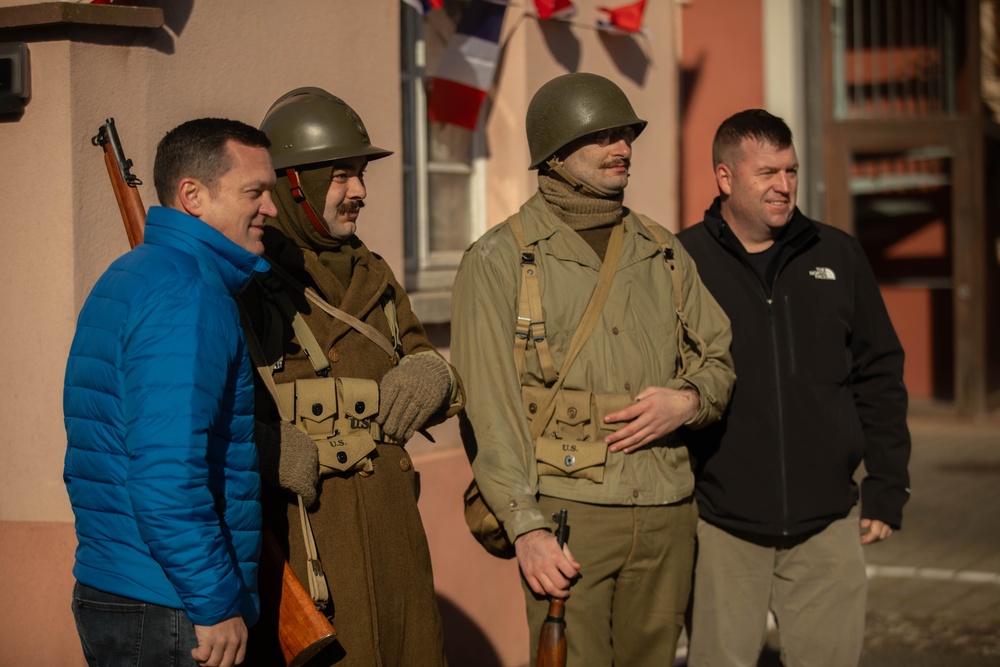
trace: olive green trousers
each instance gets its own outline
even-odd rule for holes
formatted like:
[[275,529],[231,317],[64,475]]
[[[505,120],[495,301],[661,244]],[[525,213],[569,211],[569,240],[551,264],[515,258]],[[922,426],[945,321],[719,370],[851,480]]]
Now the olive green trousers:
[[[673,505],[648,507],[592,505],[542,496],[538,501],[546,517],[564,508],[568,510],[569,548],[581,568],[566,604],[567,667],[640,667],[646,665],[661,667],[672,664],[690,593],[697,511],[693,498]],[[539,632],[548,611],[548,600],[534,595],[521,577],[526,599],[530,638],[530,662],[535,664]]]

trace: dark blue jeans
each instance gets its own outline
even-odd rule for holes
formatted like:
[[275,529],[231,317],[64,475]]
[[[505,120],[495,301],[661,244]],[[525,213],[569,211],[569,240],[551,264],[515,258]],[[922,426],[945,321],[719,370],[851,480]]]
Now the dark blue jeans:
[[196,664],[189,652],[198,645],[193,625],[183,610],[169,608],[103,592],[77,582],[74,589],[73,611],[86,660],[91,667],[189,667]]

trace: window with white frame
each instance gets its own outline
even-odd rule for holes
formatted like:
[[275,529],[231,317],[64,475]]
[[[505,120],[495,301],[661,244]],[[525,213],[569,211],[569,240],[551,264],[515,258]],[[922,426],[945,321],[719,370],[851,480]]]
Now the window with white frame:
[[401,57],[404,151],[405,275],[404,282],[415,311],[424,323],[440,323],[450,320],[450,290],[463,252],[485,229],[485,168],[483,130],[470,131],[450,124],[427,122],[427,78],[435,72],[448,40],[455,31],[466,2],[459,0],[445,0],[442,8],[423,16],[405,3],[401,3]]

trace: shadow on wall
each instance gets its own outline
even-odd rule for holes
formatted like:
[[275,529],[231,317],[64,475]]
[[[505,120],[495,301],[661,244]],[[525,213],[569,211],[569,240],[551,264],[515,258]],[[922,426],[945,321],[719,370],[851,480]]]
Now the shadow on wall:
[[174,53],[174,44],[175,38],[180,36],[186,26],[192,12],[194,0],[147,0],[146,5],[160,7],[164,13],[164,27],[157,32],[150,45],[157,50],[166,54]]
[[579,41],[573,33],[569,23],[561,21],[540,21],[539,25],[544,39],[552,57],[564,67],[567,72],[574,72],[578,70],[581,58],[581,47]]
[[[160,29],[146,31],[114,30],[105,25],[76,23],[66,24],[63,30],[70,35],[73,41],[98,45],[126,47],[144,46],[168,55],[175,52],[175,38],[179,36],[185,28],[193,9],[194,0],[137,0],[135,6],[158,8],[162,9],[164,17],[164,24]],[[23,41],[33,42],[48,41],[52,39],[51,27],[41,27],[21,29],[18,32]]]
[[[645,38],[637,35],[620,35],[600,32],[599,38],[620,74],[640,86],[644,85],[650,64],[650,59],[639,40]],[[567,72],[575,72],[579,70],[581,55],[581,45],[568,23],[560,21],[541,21],[540,25],[542,34],[551,56],[565,68]]]
[[154,7],[159,7],[163,10],[165,27],[169,28],[171,32],[179,36],[185,27],[189,19],[193,9],[194,0],[147,0],[139,4]]
[[164,26],[153,34],[149,42],[149,46],[162,53],[167,54],[174,54],[175,38],[180,36],[185,28],[193,10],[194,0],[143,0],[137,4],[150,7],[159,7],[164,13]]
[[504,667],[499,655],[484,631],[456,605],[447,598],[439,595],[437,599],[444,628],[446,657],[450,665],[458,667],[465,665],[475,665],[479,667]]
[[645,84],[650,64],[650,59],[640,43],[640,39],[646,39],[642,36],[609,34],[605,32],[599,32],[599,38],[607,50],[609,55],[620,73],[641,87]]

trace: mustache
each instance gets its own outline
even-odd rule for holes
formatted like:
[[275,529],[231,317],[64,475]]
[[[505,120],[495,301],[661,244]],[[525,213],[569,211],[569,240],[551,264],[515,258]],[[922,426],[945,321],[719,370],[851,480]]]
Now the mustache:
[[602,164],[602,168],[613,168],[623,166],[627,169],[626,170],[630,169],[630,159],[622,158],[616,158],[611,160],[607,161]]
[[338,207],[338,214],[342,214],[353,213],[358,211],[365,206],[364,201],[362,200],[348,200],[341,203]]

